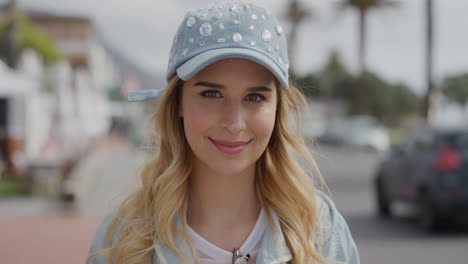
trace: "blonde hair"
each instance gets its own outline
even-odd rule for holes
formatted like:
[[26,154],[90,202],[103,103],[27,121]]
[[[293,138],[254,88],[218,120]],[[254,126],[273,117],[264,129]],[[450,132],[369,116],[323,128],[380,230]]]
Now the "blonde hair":
[[[107,247],[89,256],[87,262],[93,257],[101,255],[107,256],[109,263],[124,264],[150,263],[155,247],[154,238],[157,233],[157,241],[173,250],[188,264],[188,259],[179,248],[175,241],[175,236],[180,235],[188,241],[193,255],[196,256],[194,247],[188,234],[185,210],[189,186],[188,181],[191,170],[190,150],[178,112],[183,82],[176,76],[171,79],[154,115],[156,132],[159,136],[159,151],[155,158],[146,164],[140,175],[142,186],[127,198],[120,206],[107,229],[105,241]],[[293,85],[285,89],[277,84],[278,98],[276,120],[270,141],[265,151],[257,162],[255,180],[256,193],[262,206],[274,210],[278,217],[288,247],[292,255],[292,263],[324,263],[329,262],[319,254],[322,242],[322,232],[319,209],[315,200],[315,176],[323,186],[323,181],[316,164],[308,150],[301,133],[301,114],[307,107],[306,101],[301,91]],[[298,158],[303,159],[316,174],[308,175],[300,165]],[[175,224],[176,216],[180,218],[184,230],[178,230]],[[294,116],[295,129],[290,129],[290,111]],[[269,210],[265,210],[270,226],[274,228]],[[274,230],[276,238],[279,230]]]

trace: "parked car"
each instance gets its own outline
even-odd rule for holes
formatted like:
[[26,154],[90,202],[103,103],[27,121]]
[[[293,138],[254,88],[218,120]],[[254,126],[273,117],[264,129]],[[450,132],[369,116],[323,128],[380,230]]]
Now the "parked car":
[[346,119],[334,120],[330,122],[322,135],[318,138],[321,143],[332,145],[352,147],[360,149],[369,150],[380,152],[384,152],[387,151],[390,145],[390,140],[385,128],[381,125],[374,118],[367,116],[356,116]]
[[378,167],[375,176],[375,187],[377,211],[380,216],[387,217],[392,216],[392,205],[398,202],[410,205],[415,210],[419,225],[427,231],[434,231],[446,224],[456,221],[467,222],[468,218],[468,128],[438,128],[427,125],[420,125],[409,132],[406,138],[400,146],[393,147],[391,151]]

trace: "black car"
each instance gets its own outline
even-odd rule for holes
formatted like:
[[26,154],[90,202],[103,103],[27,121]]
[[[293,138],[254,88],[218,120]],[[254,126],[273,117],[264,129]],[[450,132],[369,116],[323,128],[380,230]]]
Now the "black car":
[[468,223],[468,129],[461,128],[455,129],[441,129],[426,125],[422,125],[409,132],[406,138],[400,146],[393,147],[389,154],[381,163],[376,171],[374,185],[376,193],[376,202],[378,214],[383,217],[388,217],[392,215],[392,205],[397,202],[411,205],[412,208],[416,208],[418,222],[422,228],[428,231],[434,231],[443,226],[454,222]]

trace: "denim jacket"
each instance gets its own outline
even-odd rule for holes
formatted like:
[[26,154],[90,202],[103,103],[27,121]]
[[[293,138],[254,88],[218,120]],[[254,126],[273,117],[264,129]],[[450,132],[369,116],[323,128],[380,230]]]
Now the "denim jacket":
[[[323,193],[317,191],[317,203],[319,204],[322,219],[324,242],[323,247],[320,252],[322,256],[329,260],[342,262],[348,264],[360,264],[357,248],[346,223],[343,217],[337,210],[332,201]],[[279,232],[279,241],[275,242],[273,231],[269,225],[265,231],[261,246],[258,252],[256,264],[275,264],[288,263],[292,259],[291,254],[287,246],[282,232]],[[155,254],[153,254],[152,264],[182,264],[183,262],[174,251],[162,245],[155,240]],[[112,218],[106,217],[97,230],[91,243],[89,255],[101,249],[105,248],[104,238],[107,227]],[[177,242],[181,250],[188,256],[192,256],[188,243],[185,239],[178,237]],[[91,264],[107,264],[106,259],[103,255],[91,259]],[[274,211],[270,210],[276,230],[281,230],[278,218]],[[178,227],[181,228],[181,221],[177,220]]]

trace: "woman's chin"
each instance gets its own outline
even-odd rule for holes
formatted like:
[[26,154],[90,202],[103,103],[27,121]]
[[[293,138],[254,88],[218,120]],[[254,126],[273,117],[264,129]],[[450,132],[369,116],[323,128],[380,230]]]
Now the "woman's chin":
[[242,162],[236,161],[231,161],[233,162],[218,163],[220,164],[213,165],[213,164],[210,166],[211,170],[215,172],[215,174],[220,175],[224,175],[229,176],[238,175],[243,173],[250,168],[247,164],[239,164]]

